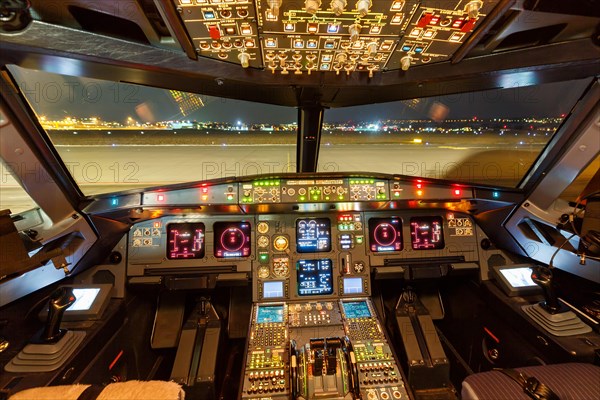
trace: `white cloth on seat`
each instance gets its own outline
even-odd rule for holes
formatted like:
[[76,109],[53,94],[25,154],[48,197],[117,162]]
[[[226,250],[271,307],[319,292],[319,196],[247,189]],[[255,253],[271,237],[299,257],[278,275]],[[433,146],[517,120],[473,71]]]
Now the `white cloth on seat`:
[[[185,393],[179,384],[174,382],[160,381],[125,381],[127,382],[114,383],[106,386],[98,396],[96,400],[185,400]],[[24,390],[11,396],[8,400],[77,400],[83,391],[91,385],[66,385],[64,386],[55,386],[41,387]]]

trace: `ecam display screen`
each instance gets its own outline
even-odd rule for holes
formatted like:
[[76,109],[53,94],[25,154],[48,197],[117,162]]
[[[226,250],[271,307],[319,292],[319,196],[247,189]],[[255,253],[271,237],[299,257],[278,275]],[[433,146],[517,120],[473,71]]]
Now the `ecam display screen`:
[[281,305],[277,305],[275,306],[259,306],[257,314],[257,324],[270,323],[283,323],[283,315],[284,307]]
[[443,219],[439,216],[432,216],[430,217],[414,217],[410,219],[412,249],[416,250],[437,249],[444,249],[443,224]]
[[214,233],[214,256],[217,258],[225,258],[248,257],[251,253],[251,227],[249,222],[218,222],[213,225]]
[[167,235],[168,239],[167,246],[167,259],[199,259],[204,257],[205,253],[205,225],[202,223],[172,223],[167,225]]
[[343,302],[344,311],[346,318],[370,318],[371,314],[368,306],[365,301],[355,301],[351,302]]
[[389,218],[371,218],[369,221],[369,236],[370,250],[373,252],[393,252],[402,250],[402,227],[400,218],[396,217],[391,217]]
[[298,295],[302,296],[309,295],[324,295],[333,293],[332,262],[330,259],[320,259],[318,260],[299,260],[297,263],[297,273]]
[[331,250],[331,235],[330,220],[327,218],[313,218],[309,219],[300,219],[296,221],[296,244],[297,252],[302,253],[306,253],[327,252]]

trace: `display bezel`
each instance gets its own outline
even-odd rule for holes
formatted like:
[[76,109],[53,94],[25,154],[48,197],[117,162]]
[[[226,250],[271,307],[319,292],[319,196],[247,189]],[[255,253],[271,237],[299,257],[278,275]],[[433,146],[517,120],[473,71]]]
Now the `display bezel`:
[[[284,323],[286,320],[286,309],[284,304],[280,304],[278,303],[276,304],[262,304],[257,306],[255,319],[256,323],[260,325],[264,324],[275,323]],[[265,321],[260,321],[261,310],[263,310],[267,308],[277,308],[281,310],[281,321],[269,321],[263,322]]]
[[[166,247],[166,256],[168,260],[186,260],[201,259],[205,257],[206,253],[206,225],[202,222],[174,222],[167,224],[166,229],[167,238]],[[201,226],[203,237],[202,248],[198,255],[196,255],[195,252],[193,257],[173,257],[170,246],[171,242],[171,231],[177,226],[189,226],[192,231],[194,226]]]
[[[303,254],[309,254],[330,252],[332,249],[332,233],[331,222],[330,218],[322,217],[316,218],[300,218],[296,220],[295,225],[295,244],[297,252]],[[327,237],[327,247],[319,250],[318,243],[317,244],[315,249],[310,249],[306,250],[306,248],[299,245],[300,236],[299,231],[299,224],[304,221],[315,221],[317,224],[317,228],[322,223],[326,223]],[[315,240],[319,240],[318,236]]]
[[[250,257],[252,253],[252,236],[251,238],[252,227],[250,221],[218,221],[213,224],[213,254],[215,258],[222,259],[226,259],[237,258],[237,259]],[[233,227],[238,228],[245,236],[245,243],[239,248],[242,254],[219,254],[219,250],[225,251],[221,241],[222,237],[226,230]]]
[[[321,296],[332,295],[334,292],[334,285],[333,262],[331,259],[299,259],[296,264],[296,272],[297,292],[298,296],[303,296],[301,297],[310,296]],[[300,285],[301,283],[300,277],[301,271],[300,267],[302,263],[315,263],[316,271],[320,271],[319,269],[320,263],[325,261],[329,262],[329,279],[330,285],[329,290],[325,292],[313,293],[302,293]],[[317,277],[321,275],[320,273],[317,273]]]
[[[411,217],[409,222],[411,246],[413,250],[421,251],[428,250],[441,250],[445,248],[444,231],[444,221],[443,217],[439,216],[420,216],[418,217]],[[415,240],[416,242],[416,237],[413,237],[413,223],[425,222],[426,220],[432,224],[437,221],[440,225],[440,240],[434,244],[435,246],[427,248],[422,248],[416,247]]]
[[[403,250],[404,246],[403,223],[402,219],[398,216],[390,216],[386,217],[375,217],[369,218],[368,223],[369,249],[372,254],[384,254],[397,253]],[[377,241],[375,238],[375,231],[379,226],[380,224],[386,222],[394,227],[396,231],[396,238],[393,243],[395,248],[395,243],[399,240],[399,249],[382,250],[372,247],[377,245]]]
[[[343,277],[342,283],[343,285],[343,294],[346,295],[352,295],[354,296],[364,294],[364,281],[362,277],[357,277],[354,276],[350,277]],[[360,282],[360,291],[354,291],[350,292],[347,290],[349,286],[348,286],[347,282],[349,281],[356,282]],[[350,286],[353,287],[357,287],[355,286]]]
[[[262,298],[267,299],[272,299],[283,298],[285,295],[285,282],[283,281],[262,281]],[[279,284],[280,286],[281,291],[281,295],[277,296],[269,296],[268,297],[266,288],[268,287],[266,286],[272,284]]]
[[496,282],[505,293],[510,297],[528,295],[543,293],[540,286],[536,284],[524,286],[514,286],[509,280],[503,272],[506,270],[514,270],[528,268],[531,270],[532,265],[526,264],[515,264],[517,265],[501,266],[496,266],[492,267],[493,274],[496,278]]

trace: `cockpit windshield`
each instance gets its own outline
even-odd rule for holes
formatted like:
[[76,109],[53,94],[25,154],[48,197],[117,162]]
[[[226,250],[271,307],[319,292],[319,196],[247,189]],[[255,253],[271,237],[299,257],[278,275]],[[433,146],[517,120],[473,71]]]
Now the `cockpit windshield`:
[[[12,75],[72,176],[86,195],[209,179],[270,173],[296,172],[297,112],[295,108],[249,102],[130,84],[56,74],[10,66]],[[552,137],[588,84],[588,79],[521,87],[510,87],[494,90],[325,110],[318,164],[318,171],[329,172],[370,171],[513,187],[517,185]]]

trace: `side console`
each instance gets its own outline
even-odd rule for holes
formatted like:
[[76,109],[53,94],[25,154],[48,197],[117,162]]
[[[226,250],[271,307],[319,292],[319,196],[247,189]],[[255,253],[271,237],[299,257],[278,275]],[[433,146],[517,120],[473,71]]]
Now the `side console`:
[[315,301],[292,303],[255,303],[250,329],[241,397],[247,399],[301,399],[305,400],[318,398],[339,399],[361,399],[371,400],[408,399],[401,372],[371,302],[368,298],[351,298],[338,301]]

